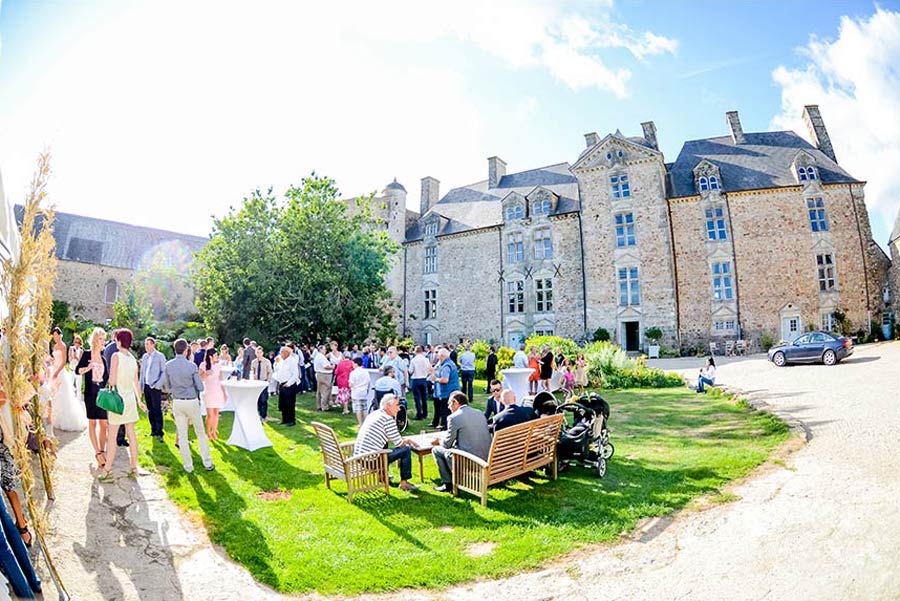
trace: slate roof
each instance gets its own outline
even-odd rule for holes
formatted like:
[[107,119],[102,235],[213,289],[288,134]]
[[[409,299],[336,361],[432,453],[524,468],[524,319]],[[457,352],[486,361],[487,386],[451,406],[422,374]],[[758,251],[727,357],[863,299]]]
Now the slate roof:
[[395,189],[403,191],[405,193],[407,192],[404,186],[398,182],[396,178],[394,178],[393,181],[386,186],[385,189]]
[[[452,189],[439,200],[426,215],[436,213],[443,217],[439,236],[500,225],[503,221],[501,201],[513,191],[526,196],[539,186],[546,188],[560,197],[553,215],[574,212],[580,209],[577,181],[567,162],[557,164],[503,176],[495,188],[488,188],[487,180]],[[423,229],[420,221],[407,229],[406,239],[409,242],[423,238]]]
[[[167,255],[179,255],[188,259],[206,245],[208,239],[184,234],[66,213],[56,212],[53,227],[56,244],[56,255],[59,260],[75,261],[134,270],[140,266],[142,260],[152,249],[160,247],[165,249]],[[17,204],[14,209],[17,224],[21,224],[25,208]]]
[[794,186],[799,183],[791,167],[798,152],[804,150],[815,158],[815,164],[822,183],[850,183],[859,182],[823,153],[792,131],[745,133],[745,142],[736,146],[730,136],[726,136],[689,141],[684,144],[676,160],[669,169],[670,194],[673,198],[698,194],[694,184],[693,169],[704,158],[719,167],[721,176],[720,184],[725,192]]

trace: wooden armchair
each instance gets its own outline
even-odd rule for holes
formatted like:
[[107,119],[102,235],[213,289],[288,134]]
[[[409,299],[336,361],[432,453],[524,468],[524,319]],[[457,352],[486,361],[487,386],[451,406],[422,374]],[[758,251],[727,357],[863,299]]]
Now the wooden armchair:
[[346,482],[347,488],[347,501],[352,504],[354,494],[378,489],[383,487],[386,495],[390,496],[388,472],[387,450],[370,452],[356,456],[350,456],[355,442],[339,443],[333,428],[318,422],[312,422],[322,450],[326,485],[330,491],[330,481],[336,479]]

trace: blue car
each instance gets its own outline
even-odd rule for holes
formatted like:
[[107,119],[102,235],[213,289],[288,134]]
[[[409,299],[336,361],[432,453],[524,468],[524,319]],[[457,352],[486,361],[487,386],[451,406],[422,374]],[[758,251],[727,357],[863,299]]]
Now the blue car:
[[768,352],[768,359],[776,365],[780,367],[790,363],[807,363],[820,362],[826,365],[834,365],[853,353],[853,344],[850,339],[827,332],[819,331],[813,331],[800,336],[791,343],[785,343],[772,347]]

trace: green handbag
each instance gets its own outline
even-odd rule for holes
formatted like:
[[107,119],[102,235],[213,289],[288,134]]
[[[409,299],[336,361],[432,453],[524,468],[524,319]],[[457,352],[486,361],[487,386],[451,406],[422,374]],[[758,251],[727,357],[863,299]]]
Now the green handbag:
[[96,402],[97,406],[110,412],[120,415],[124,413],[124,403],[120,394],[114,388],[106,388],[99,391]]

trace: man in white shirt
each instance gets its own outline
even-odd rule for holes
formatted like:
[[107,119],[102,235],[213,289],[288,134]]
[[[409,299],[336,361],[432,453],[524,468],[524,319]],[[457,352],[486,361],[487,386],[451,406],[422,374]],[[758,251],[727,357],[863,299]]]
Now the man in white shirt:
[[413,392],[416,410],[415,420],[427,419],[428,415],[428,390],[427,381],[430,371],[430,362],[425,355],[422,346],[416,346],[415,351],[415,355],[411,361],[409,370],[410,374],[410,381]]
[[295,413],[297,392],[299,385],[298,361],[288,346],[282,346],[280,350],[281,361],[277,362],[272,376],[279,384],[279,407],[282,417],[281,424],[290,427],[296,425]]
[[513,364],[515,368],[528,368],[528,358],[524,351],[526,346],[523,343],[519,348],[519,349],[514,355],[513,360]]
[[353,359],[355,365],[349,376],[349,385],[351,392],[351,399],[352,407],[358,421],[360,427],[365,419],[368,400],[368,396],[371,380],[368,372],[362,368],[362,357],[357,357]]
[[326,355],[324,345],[320,345],[316,354],[313,360],[314,369],[316,376],[316,389],[317,407],[319,411],[326,411],[330,408],[332,385],[332,377],[334,366]]

